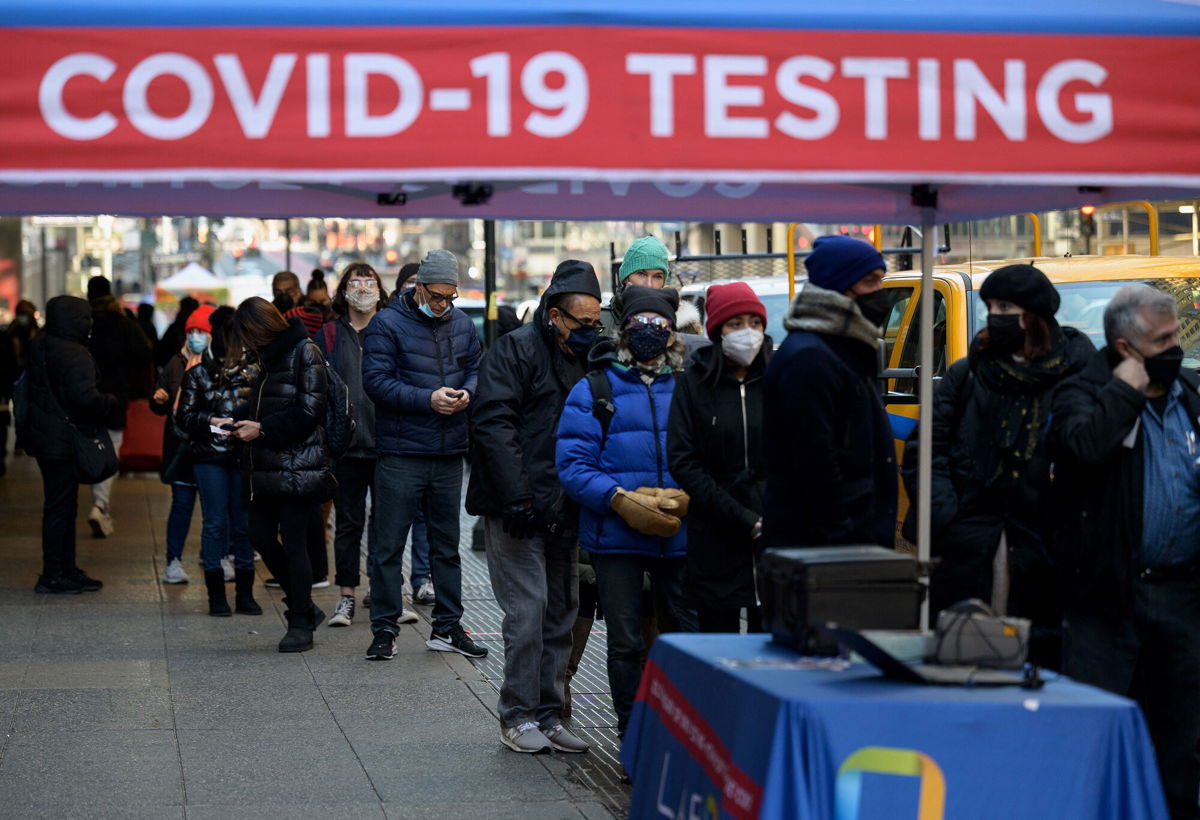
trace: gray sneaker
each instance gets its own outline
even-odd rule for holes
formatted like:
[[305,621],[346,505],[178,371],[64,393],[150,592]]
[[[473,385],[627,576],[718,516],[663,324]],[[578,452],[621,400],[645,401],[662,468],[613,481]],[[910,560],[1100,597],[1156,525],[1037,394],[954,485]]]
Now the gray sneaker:
[[179,558],[172,560],[163,571],[162,576],[163,583],[168,584],[187,584],[189,581],[189,577],[183,567]]
[[590,747],[588,743],[575,735],[560,722],[541,729],[543,735],[554,749],[561,752],[574,753],[583,753],[588,751]]
[[504,745],[516,752],[533,754],[548,753],[553,749],[551,743],[534,722],[528,721],[517,726],[507,727],[502,727],[501,740]]

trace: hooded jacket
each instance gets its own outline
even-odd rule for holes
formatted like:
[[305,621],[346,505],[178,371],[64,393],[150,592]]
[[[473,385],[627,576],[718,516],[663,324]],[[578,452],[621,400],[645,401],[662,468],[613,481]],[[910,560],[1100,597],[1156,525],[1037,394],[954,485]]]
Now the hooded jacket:
[[126,411],[131,373],[150,366],[152,359],[152,347],[136,321],[125,315],[121,307],[110,294],[93,300],[90,304],[93,318],[91,337],[88,345],[100,372],[99,390],[117,396],[118,404],[105,419],[108,429],[120,430],[126,426]]
[[463,411],[447,417],[434,411],[430,403],[433,392],[444,386],[468,392],[474,400],[482,348],[473,321],[461,310],[451,307],[441,317],[431,318],[419,311],[412,292],[406,290],[373,317],[366,330],[363,347],[363,382],[367,395],[374,401],[376,418],[375,441],[378,454],[421,455],[464,455],[468,448],[468,415]]
[[91,434],[106,426],[106,419],[116,410],[117,397],[99,390],[99,372],[87,345],[92,326],[92,312],[87,302],[77,297],[58,296],[47,303],[45,328],[31,341],[26,366],[29,408],[27,427],[18,432],[28,453],[43,459],[71,460],[75,457],[72,431],[61,411],[83,432]]
[[566,494],[580,504],[579,545],[592,553],[641,555],[658,558],[679,558],[685,554],[687,539],[686,520],[678,533],[668,539],[640,533],[630,527],[609,505],[618,488],[632,491],[640,487],[678,488],[669,470],[667,455],[668,416],[676,377],[673,371],[659,374],[648,386],[635,369],[619,363],[613,344],[605,339],[592,350],[588,364],[602,369],[611,386],[615,412],[610,420],[606,439],[593,410],[593,395],[588,380],[580,380],[570,392],[559,423],[556,457],[559,478]]
[[600,298],[599,286],[592,265],[580,261],[556,272],[540,301],[532,322],[498,338],[480,365],[477,391],[470,406],[472,468],[466,502],[467,511],[474,515],[499,515],[508,506],[528,502],[547,520],[557,520],[563,511],[562,492],[555,463],[555,434],[567,395],[584,374],[584,363],[568,356],[559,348],[557,331],[549,325],[549,302],[562,293],[586,293]]

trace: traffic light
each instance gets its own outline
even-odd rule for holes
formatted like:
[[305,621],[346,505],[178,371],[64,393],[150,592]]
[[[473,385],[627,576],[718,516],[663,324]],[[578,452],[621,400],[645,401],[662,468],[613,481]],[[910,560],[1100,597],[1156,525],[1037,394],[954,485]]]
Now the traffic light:
[[1093,205],[1084,205],[1079,208],[1080,216],[1081,232],[1084,237],[1095,237],[1095,215],[1097,208]]

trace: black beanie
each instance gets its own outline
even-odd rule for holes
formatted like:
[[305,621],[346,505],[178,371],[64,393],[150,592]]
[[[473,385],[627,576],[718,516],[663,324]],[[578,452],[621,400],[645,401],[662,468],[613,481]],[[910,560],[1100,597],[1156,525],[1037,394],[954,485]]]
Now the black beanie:
[[87,283],[87,297],[89,301],[111,295],[111,284],[109,280],[102,276],[92,276]]
[[1060,304],[1060,296],[1055,287],[1042,271],[1032,265],[1026,264],[1014,264],[999,268],[988,275],[980,289],[980,297],[985,300],[996,299],[1010,302],[1028,311],[1048,319],[1053,318]]
[[622,293],[623,308],[622,325],[631,316],[644,312],[652,312],[663,316],[669,319],[673,326],[676,320],[676,309],[679,304],[679,297],[678,292],[670,288],[652,288],[635,285],[628,285]]

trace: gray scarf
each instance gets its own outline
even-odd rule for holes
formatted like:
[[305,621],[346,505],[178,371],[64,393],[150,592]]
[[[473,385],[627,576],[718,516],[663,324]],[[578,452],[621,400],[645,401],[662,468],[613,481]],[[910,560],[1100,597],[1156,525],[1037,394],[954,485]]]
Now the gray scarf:
[[855,301],[842,294],[815,286],[805,278],[798,282],[796,294],[783,325],[787,331],[805,331],[851,338],[862,342],[873,349],[878,346],[881,332],[862,315]]

